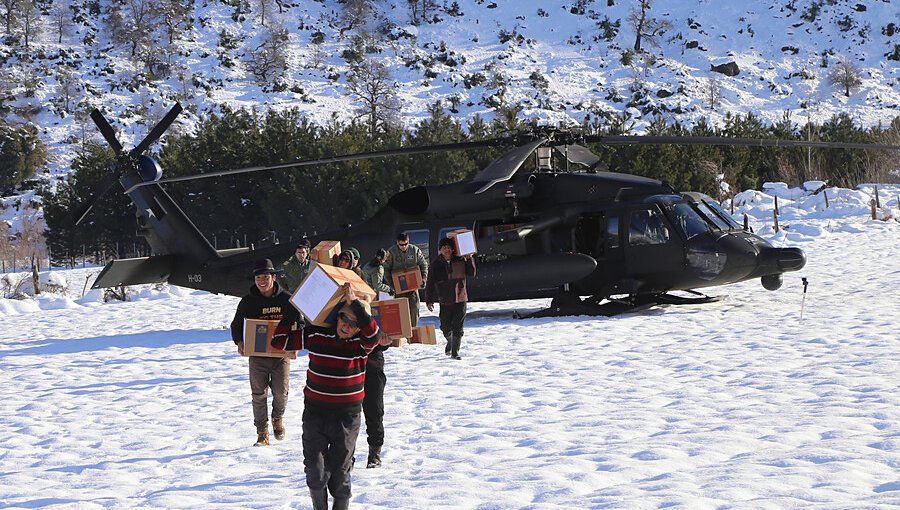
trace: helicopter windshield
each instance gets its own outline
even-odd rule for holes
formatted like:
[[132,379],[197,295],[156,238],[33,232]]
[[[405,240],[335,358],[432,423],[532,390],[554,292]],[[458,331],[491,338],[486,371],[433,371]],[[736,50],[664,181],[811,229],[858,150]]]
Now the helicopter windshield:
[[686,239],[690,239],[694,237],[711,231],[710,226],[704,218],[688,203],[683,202],[670,205],[670,209],[675,225],[682,233]]
[[717,202],[710,200],[704,200],[698,204],[703,211],[703,205],[712,210],[714,214],[726,222],[728,226],[723,228],[726,230],[741,230],[742,228],[733,218],[733,217],[724,210],[721,207]]
[[718,229],[726,231],[731,230],[731,226],[722,218],[704,201],[701,201],[696,203],[699,212],[715,225]]

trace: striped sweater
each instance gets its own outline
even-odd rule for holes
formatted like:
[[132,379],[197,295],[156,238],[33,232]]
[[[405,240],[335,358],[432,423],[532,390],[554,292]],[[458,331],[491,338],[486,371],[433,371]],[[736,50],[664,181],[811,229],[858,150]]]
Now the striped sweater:
[[360,412],[365,393],[364,387],[368,354],[378,345],[379,329],[377,323],[366,314],[370,321],[363,324],[359,332],[352,338],[345,340],[339,338],[336,333],[336,327],[323,327],[308,325],[303,329],[302,342],[299,348],[308,350],[308,366],[306,384],[304,390],[305,406],[321,412],[340,414],[355,414]]

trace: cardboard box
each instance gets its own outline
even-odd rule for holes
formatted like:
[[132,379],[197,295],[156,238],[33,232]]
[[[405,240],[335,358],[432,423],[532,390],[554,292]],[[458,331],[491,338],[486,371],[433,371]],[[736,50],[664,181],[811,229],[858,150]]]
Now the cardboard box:
[[406,342],[406,338],[402,337],[398,337],[400,338],[396,338],[392,339],[391,346],[394,347],[400,347],[404,346]]
[[338,256],[341,251],[341,246],[340,241],[323,240],[318,243],[311,251],[309,255],[310,259],[324,265],[333,266],[334,257]]
[[461,256],[477,253],[477,249],[474,234],[471,230],[465,229],[449,232],[447,235],[454,243],[454,251],[456,255]]
[[355,272],[329,265],[315,264],[293,294],[290,301],[294,307],[304,315],[309,322],[315,325],[327,327],[335,324],[337,312],[336,307],[343,298],[343,283],[350,283],[353,294],[361,300],[372,301],[375,296],[375,291],[368,286]]
[[376,301],[371,304],[373,317],[378,324],[380,329],[390,338],[410,337],[412,333],[412,329],[409,305],[409,301],[404,298]]
[[275,320],[244,319],[244,351],[243,356],[286,357],[292,359],[296,359],[297,355],[297,351],[286,351],[283,349],[278,349],[272,346],[272,338],[279,321]]
[[410,344],[416,343],[428,345],[436,345],[437,343],[436,330],[434,325],[423,325],[412,328],[412,334],[409,340]]
[[418,266],[410,268],[395,270],[392,274],[392,280],[396,294],[400,294],[405,293],[425,287],[421,272]]

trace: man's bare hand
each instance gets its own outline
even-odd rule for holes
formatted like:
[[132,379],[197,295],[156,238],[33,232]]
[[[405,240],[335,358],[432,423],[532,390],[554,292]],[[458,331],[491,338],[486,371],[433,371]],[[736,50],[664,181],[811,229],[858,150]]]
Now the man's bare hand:
[[244,342],[242,341],[237,343],[237,348],[239,355],[243,356],[244,354]]

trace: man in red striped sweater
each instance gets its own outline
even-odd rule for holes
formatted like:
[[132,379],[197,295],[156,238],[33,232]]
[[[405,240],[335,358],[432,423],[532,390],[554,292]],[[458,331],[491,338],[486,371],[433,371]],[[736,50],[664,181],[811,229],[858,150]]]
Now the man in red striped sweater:
[[314,510],[328,510],[328,491],[334,498],[333,509],[348,509],[351,495],[351,470],[359,429],[368,354],[378,345],[390,345],[390,339],[381,335],[377,324],[372,318],[368,304],[355,298],[347,283],[344,287],[344,298],[335,326],[323,327],[308,325],[302,330],[290,331],[289,325],[280,325],[273,343],[288,342],[288,349],[307,349],[309,359],[304,397],[304,410],[302,418],[302,438],[306,479],[311,494]]

